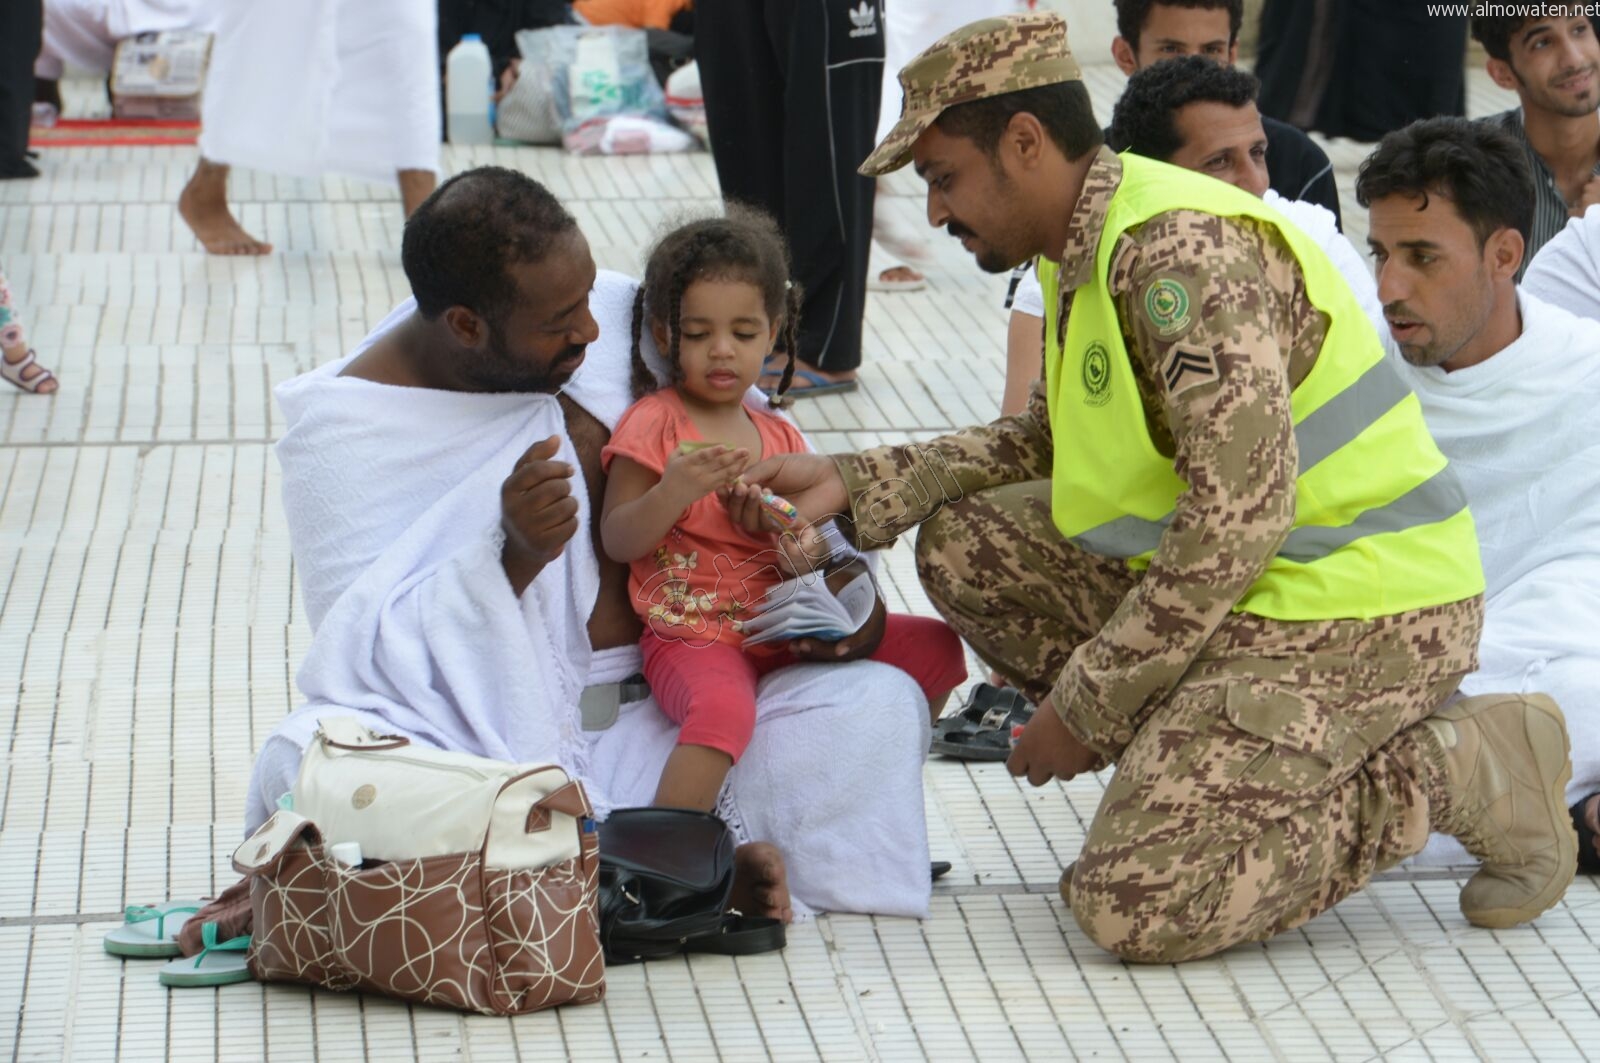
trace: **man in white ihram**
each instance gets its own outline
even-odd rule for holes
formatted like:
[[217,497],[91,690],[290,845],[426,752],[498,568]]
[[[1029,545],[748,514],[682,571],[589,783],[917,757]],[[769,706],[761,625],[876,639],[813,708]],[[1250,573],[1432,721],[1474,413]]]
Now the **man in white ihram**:
[[[1462,480],[1477,526],[1487,587],[1479,670],[1461,682],[1463,695],[1502,691],[1549,694],[1567,717],[1573,774],[1565,796],[1579,837],[1579,870],[1600,871],[1600,534],[1600,445],[1593,428],[1600,399],[1600,325],[1543,301],[1515,281],[1533,222],[1532,180],[1521,147],[1498,127],[1451,118],[1423,120],[1387,135],[1362,167],[1356,186],[1359,201],[1370,208],[1369,238],[1378,270],[1378,290],[1390,333],[1404,358],[1392,359],[1418,395],[1428,427]],[[1435,835],[1419,862],[1461,863],[1469,859],[1456,840]]]
[[[582,780],[597,811],[649,803],[676,728],[632,682],[641,664],[638,622],[627,596],[627,572],[595,548],[601,448],[629,401],[632,280],[596,269],[577,224],[549,192],[519,172],[485,167],[452,177],[408,221],[401,257],[415,296],[389,315],[352,353],[278,387],[288,427],[278,446],[292,547],[313,641],[297,680],[307,703],[279,725],[260,751],[249,789],[248,830],[265,821],[294,780],[319,718],[338,714],[429,746],[516,762],[558,763]],[[931,892],[921,773],[929,736],[928,705],[910,676],[874,661],[835,662],[834,645],[815,646],[817,660],[777,672],[759,687],[755,735],[717,806],[739,840],[735,904],[743,913],[787,917],[817,908],[925,917]],[[249,903],[233,888],[192,922],[219,921],[224,936],[241,932]],[[588,718],[594,705],[615,715],[613,721]]]
[[436,1],[425,0],[208,0],[208,21],[216,37],[202,105],[201,158],[177,205],[181,216],[207,253],[231,255],[268,254],[272,245],[246,232],[226,202],[230,169],[236,166],[303,179],[335,174],[397,184],[407,218],[436,185],[440,153],[441,117]]

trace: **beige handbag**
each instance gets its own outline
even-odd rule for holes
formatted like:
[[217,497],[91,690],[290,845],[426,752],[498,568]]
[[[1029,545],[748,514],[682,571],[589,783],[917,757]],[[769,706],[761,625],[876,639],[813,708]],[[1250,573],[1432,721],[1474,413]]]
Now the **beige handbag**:
[[[361,989],[425,1003],[493,1014],[515,1014],[563,1004],[597,1002],[605,991],[596,906],[598,838],[586,794],[560,767],[528,767],[413,747],[407,739],[376,734],[346,717],[325,719],[303,762],[294,793],[294,811],[279,811],[234,852],[235,869],[252,877],[253,937],[248,964],[257,979],[311,983],[335,990]],[[337,842],[357,842],[364,860],[351,867],[328,854]]]

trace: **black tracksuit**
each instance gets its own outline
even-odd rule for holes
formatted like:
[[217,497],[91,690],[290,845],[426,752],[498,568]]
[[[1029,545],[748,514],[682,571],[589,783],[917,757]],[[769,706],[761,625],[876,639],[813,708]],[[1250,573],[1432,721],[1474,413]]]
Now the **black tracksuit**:
[[724,198],[763,208],[775,217],[790,244],[795,280],[804,287],[798,358],[831,373],[859,367],[871,235],[875,182],[854,172],[875,145],[884,52],[881,0],[697,0],[695,35],[711,145]]

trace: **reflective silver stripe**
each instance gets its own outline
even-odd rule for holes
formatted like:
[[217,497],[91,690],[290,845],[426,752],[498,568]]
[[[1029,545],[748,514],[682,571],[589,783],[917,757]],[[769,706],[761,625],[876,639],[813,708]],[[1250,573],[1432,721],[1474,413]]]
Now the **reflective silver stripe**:
[[1130,515],[1119,518],[1088,530],[1070,539],[1073,543],[1088,552],[1101,556],[1126,559],[1154,551],[1158,546],[1173,517],[1173,513],[1169,513],[1155,522]]
[[1340,526],[1302,526],[1292,531],[1277,555],[1298,562],[1316,561],[1359,539],[1380,534],[1398,532],[1448,519],[1467,507],[1467,499],[1453,471],[1447,466],[1424,482],[1388,504],[1364,511],[1351,524]]
[[[1350,524],[1338,526],[1302,526],[1292,530],[1276,556],[1303,563],[1318,560],[1366,536],[1401,531],[1447,519],[1467,507],[1466,496],[1452,470],[1447,466],[1423,483],[1388,504],[1365,511]],[[1125,559],[1154,552],[1175,514],[1170,513],[1155,522],[1134,516],[1121,517],[1071,538],[1072,543],[1095,555]]]
[[[1350,443],[1413,392],[1385,358],[1373,364],[1360,377],[1295,426],[1299,476]],[[1454,514],[1467,504],[1452,473],[1447,469],[1390,504],[1364,512],[1354,523],[1336,528],[1306,527],[1292,532],[1280,555],[1296,561],[1314,560],[1365,535],[1428,523]],[[1155,551],[1174,514],[1169,513],[1155,522],[1129,515],[1088,530],[1071,539],[1076,545],[1096,555],[1126,559]],[[1443,476],[1447,480],[1454,495],[1446,495],[1442,486],[1425,491]],[[1451,508],[1426,510],[1425,506],[1449,506],[1454,496],[1462,499]],[[1392,520],[1409,521],[1387,529],[1382,523]],[[1336,544],[1317,552],[1323,541]]]
[[1357,379],[1322,406],[1303,419],[1294,429],[1299,455],[1298,471],[1302,475],[1339,449],[1352,442],[1368,428],[1412,393],[1410,389],[1386,359],[1380,359]]

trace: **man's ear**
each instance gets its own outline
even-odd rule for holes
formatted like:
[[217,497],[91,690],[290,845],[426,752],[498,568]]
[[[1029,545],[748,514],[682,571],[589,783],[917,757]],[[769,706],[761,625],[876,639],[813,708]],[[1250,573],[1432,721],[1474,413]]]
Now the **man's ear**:
[[1490,77],[1498,87],[1511,91],[1517,91],[1520,85],[1520,80],[1511,65],[1508,61],[1491,57],[1486,61],[1486,69]]
[[665,322],[653,318],[650,322],[650,332],[656,344],[658,350],[664,357],[668,355],[670,335]]
[[1503,280],[1515,277],[1523,262],[1526,248],[1524,238],[1516,229],[1503,228],[1498,230],[1489,237],[1485,250],[1492,277],[1496,280]]
[[1232,67],[1237,65],[1239,43],[1236,37],[1230,42],[1227,59],[1227,66]]
[[1043,151],[1048,138],[1038,118],[1031,113],[1023,111],[1012,116],[1001,139],[1000,150],[1013,156],[1021,168],[1030,170],[1042,161]]
[[1137,71],[1137,63],[1134,48],[1126,39],[1120,36],[1116,36],[1113,41],[1111,47],[1112,56],[1119,69],[1127,76],[1131,76]]
[[465,307],[457,305],[447,308],[440,316],[458,344],[464,347],[475,348],[482,346],[488,339],[489,333],[487,322],[475,312]]

